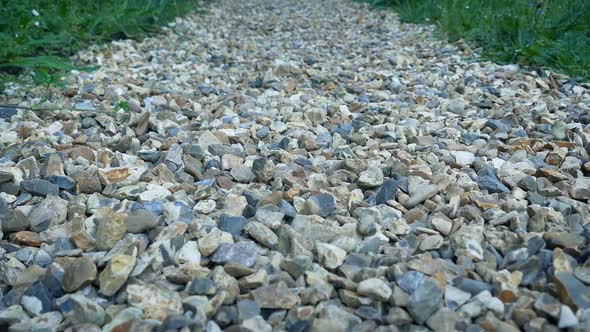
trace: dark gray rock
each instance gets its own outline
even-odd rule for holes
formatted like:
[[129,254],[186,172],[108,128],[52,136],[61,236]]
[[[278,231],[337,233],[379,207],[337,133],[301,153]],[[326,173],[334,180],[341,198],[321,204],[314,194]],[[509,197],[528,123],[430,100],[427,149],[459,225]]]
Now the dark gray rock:
[[385,181],[377,193],[376,198],[376,203],[379,204],[386,204],[388,200],[391,200],[396,198],[397,191],[399,184],[398,186],[398,181],[391,179]]
[[257,316],[261,314],[261,309],[257,302],[256,302],[252,300],[245,299],[247,300],[242,300],[238,301],[237,305],[238,313],[238,319],[240,322],[253,317]]
[[17,110],[16,108],[8,107],[0,107],[0,118],[7,120],[10,120],[12,116],[16,115],[17,114]]
[[218,224],[218,228],[223,231],[227,232],[231,234],[235,237],[240,235],[248,221],[245,217],[241,216],[230,216],[222,213]]
[[306,200],[305,205],[306,210],[307,214],[314,215],[319,215],[323,217],[326,217],[331,214],[334,210],[336,206],[335,198],[331,194],[325,193],[313,195]]
[[191,295],[211,295],[216,294],[217,288],[214,282],[209,278],[196,278],[192,280],[187,292]]
[[237,263],[247,267],[251,267],[254,263],[257,256],[257,250],[256,245],[252,242],[241,242],[233,244],[222,243],[217,249],[211,258],[211,261],[215,263],[225,264],[226,263]]
[[491,193],[506,193],[511,191],[499,180],[496,171],[492,166],[484,166],[479,170],[478,175],[477,181],[479,186],[481,190],[487,190]]
[[25,180],[21,181],[20,185],[22,189],[34,195],[46,197],[48,195],[59,196],[59,187],[56,185],[46,180],[40,179],[34,179],[32,180]]
[[160,216],[158,216],[154,213],[148,210],[139,209],[130,213],[125,221],[127,232],[132,233],[141,233],[154,228],[159,224],[160,220]]
[[400,288],[410,295],[414,293],[417,288],[421,287],[425,280],[425,277],[423,273],[416,271],[409,271],[405,273],[396,281]]
[[410,297],[410,302],[407,308],[409,312],[418,324],[423,324],[441,307],[442,303],[443,291],[434,280],[426,279],[424,283],[413,292]]

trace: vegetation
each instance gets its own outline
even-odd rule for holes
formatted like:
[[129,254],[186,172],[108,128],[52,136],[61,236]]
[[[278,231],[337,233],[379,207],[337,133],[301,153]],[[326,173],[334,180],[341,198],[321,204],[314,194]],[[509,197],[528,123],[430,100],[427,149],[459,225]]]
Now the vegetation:
[[481,47],[484,56],[500,63],[516,62],[536,68],[548,68],[567,74],[573,78],[590,80],[590,0],[540,0],[536,1],[526,0],[367,0],[377,7],[391,7],[397,11],[402,21],[416,23],[435,23],[450,40],[464,39]]
[[23,72],[31,74],[31,82],[40,85],[59,84],[60,79],[66,72],[75,68],[81,70],[89,70],[93,68],[76,68],[66,58],[76,51],[90,44],[103,42],[115,39],[140,38],[151,32],[156,31],[162,25],[197,8],[197,0],[103,0],[95,1],[73,0],[0,0],[0,83],[14,80],[15,76]]

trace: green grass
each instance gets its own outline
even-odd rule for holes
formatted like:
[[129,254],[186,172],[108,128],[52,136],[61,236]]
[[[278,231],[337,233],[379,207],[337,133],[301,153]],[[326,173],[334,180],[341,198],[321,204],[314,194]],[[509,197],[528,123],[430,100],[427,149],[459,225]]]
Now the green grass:
[[390,7],[397,11],[401,21],[415,23],[434,23],[452,41],[463,39],[481,48],[485,57],[500,63],[517,62],[534,68],[549,69],[566,74],[575,79],[590,81],[590,0],[549,0],[541,1],[519,0],[367,0],[376,7]]
[[78,50],[91,44],[102,43],[110,40],[130,38],[138,39],[158,30],[160,26],[172,21],[175,17],[185,15],[192,10],[197,9],[197,0],[0,0],[0,83],[15,80],[17,76],[37,85],[59,84],[61,76],[73,69],[89,70],[93,68],[77,68],[68,61],[68,57]]

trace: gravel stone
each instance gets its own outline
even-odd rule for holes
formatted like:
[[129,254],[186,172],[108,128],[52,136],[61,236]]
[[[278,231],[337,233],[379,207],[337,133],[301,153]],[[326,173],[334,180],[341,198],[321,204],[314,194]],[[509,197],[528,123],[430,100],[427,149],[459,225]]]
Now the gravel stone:
[[247,267],[251,267],[254,263],[257,256],[257,249],[255,244],[251,242],[241,242],[236,244],[222,243],[217,249],[211,258],[212,261],[216,263],[237,263]]
[[421,287],[417,288],[410,297],[410,302],[408,305],[408,311],[416,321],[421,324],[427,321],[433,313],[437,311],[440,307],[442,302],[443,292],[436,282],[429,280],[425,280]]
[[78,258],[77,258],[66,268],[62,279],[62,283],[64,291],[70,293],[80,289],[89,284],[96,278],[97,272],[97,268],[90,258],[83,256]]
[[127,280],[132,270],[135,266],[136,260],[134,256],[118,254],[113,256],[99,276],[100,292],[106,296],[112,296],[120,289]]
[[61,112],[35,112],[14,107],[0,107],[0,331],[121,330],[390,331],[523,331],[589,330],[590,240],[590,133],[590,85],[566,76],[484,61],[468,43],[436,38],[434,26],[404,24],[393,11],[375,11],[367,3],[337,0],[217,0],[202,13],[187,13],[142,40],[123,39],[72,53],[72,62],[82,66],[101,64],[95,71],[69,74],[62,81],[64,88],[36,89],[14,84],[0,94],[0,104],[56,108]]
[[392,294],[392,291],[388,284],[382,280],[377,278],[372,278],[361,281],[358,285],[357,291],[359,294],[373,298],[379,301],[388,301]]

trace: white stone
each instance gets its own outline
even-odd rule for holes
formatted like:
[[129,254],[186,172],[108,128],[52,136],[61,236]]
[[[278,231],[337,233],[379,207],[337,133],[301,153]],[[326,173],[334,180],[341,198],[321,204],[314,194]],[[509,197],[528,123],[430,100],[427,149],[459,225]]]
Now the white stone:
[[197,241],[189,241],[184,244],[182,248],[176,254],[178,262],[181,264],[187,263],[194,264],[200,264],[201,260],[201,255]]
[[347,254],[346,251],[334,245],[323,243],[318,242],[316,245],[318,260],[323,266],[329,269],[335,269],[340,266],[343,262]]
[[377,278],[371,278],[362,281],[358,284],[357,291],[360,295],[362,295],[370,297],[380,301],[388,301],[391,296],[393,291],[387,283],[381,279]]
[[456,162],[460,165],[467,166],[472,165],[475,160],[475,156],[472,152],[464,151],[451,151],[451,153],[455,158]]

